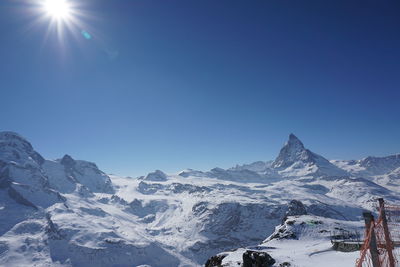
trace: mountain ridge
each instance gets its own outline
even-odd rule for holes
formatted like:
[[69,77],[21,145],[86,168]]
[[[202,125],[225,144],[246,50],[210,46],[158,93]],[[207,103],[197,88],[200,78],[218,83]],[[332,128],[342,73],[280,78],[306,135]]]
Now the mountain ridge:
[[[342,222],[360,222],[362,210],[374,210],[374,199],[384,196],[389,203],[400,202],[399,193],[400,166],[397,167],[397,157],[354,162],[332,161],[327,164],[326,159],[308,150],[296,136],[289,136],[288,148],[283,148],[275,161],[260,161],[226,169],[216,168],[204,172],[188,169],[176,174],[165,174],[160,169],[138,178],[131,178],[107,175],[99,169],[95,163],[75,159],[67,154],[56,160],[43,159],[27,140],[15,133],[0,133],[0,216],[7,220],[0,220],[0,265],[29,265],[34,261],[39,266],[75,266],[150,265],[154,267],[163,266],[200,266],[211,256],[220,252],[247,246],[261,244],[290,213],[290,203],[300,203],[309,216],[317,216]],[[361,170],[368,170],[365,175],[360,175],[360,171],[351,170],[349,166],[355,166]],[[342,166],[346,175],[336,175],[337,166]]]

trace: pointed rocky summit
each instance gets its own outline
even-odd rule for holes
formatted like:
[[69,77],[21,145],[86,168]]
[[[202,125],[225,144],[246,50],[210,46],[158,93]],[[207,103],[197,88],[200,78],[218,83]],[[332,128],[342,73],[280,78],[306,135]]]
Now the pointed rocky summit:
[[287,176],[292,176],[316,174],[321,175],[346,175],[347,173],[334,165],[327,160],[323,157],[305,148],[303,144],[294,134],[289,134],[289,140],[285,144],[281,150],[278,156],[272,164],[272,168],[276,169]]
[[303,144],[292,132],[289,136],[289,139],[280,151],[279,155],[275,160],[272,165],[273,168],[284,168],[288,167],[294,163],[298,161],[307,162],[313,162],[313,153],[305,148]]

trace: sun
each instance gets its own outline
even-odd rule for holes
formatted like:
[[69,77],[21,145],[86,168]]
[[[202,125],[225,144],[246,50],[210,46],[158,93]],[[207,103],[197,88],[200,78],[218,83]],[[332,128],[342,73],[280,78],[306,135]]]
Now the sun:
[[72,10],[67,0],[44,0],[43,3],[43,8],[47,15],[56,20],[66,20],[70,18]]
[[67,44],[67,38],[73,37],[76,41],[83,36],[85,40],[92,39],[91,29],[88,23],[89,19],[95,17],[87,9],[87,4],[82,0],[29,0],[30,1],[28,12],[32,15],[33,19],[29,26],[29,28],[36,25],[48,30],[45,31],[44,42],[46,42],[52,35],[59,39],[60,43]]

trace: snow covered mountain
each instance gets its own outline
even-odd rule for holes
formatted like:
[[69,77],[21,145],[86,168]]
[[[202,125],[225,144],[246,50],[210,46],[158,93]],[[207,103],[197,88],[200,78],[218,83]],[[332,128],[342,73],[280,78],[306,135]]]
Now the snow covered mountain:
[[[291,216],[300,216],[297,221],[317,220],[322,221],[331,227],[337,223],[349,227],[361,226],[360,217],[362,210],[374,208],[375,199],[381,197],[390,202],[399,202],[400,159],[398,155],[379,158],[369,158],[351,161],[329,161],[305,148],[301,141],[292,134],[274,161],[260,161],[227,169],[215,168],[209,171],[185,170],[176,174],[166,174],[159,170],[138,178],[120,177],[105,174],[93,163],[73,159],[69,154],[57,160],[46,160],[20,135],[10,132],[0,132],[0,225],[0,266],[125,266],[201,266],[212,256],[224,251],[254,246],[269,246],[273,239],[267,239]],[[326,237],[309,230],[305,236],[313,236],[319,247],[326,249]],[[226,266],[237,266],[238,256],[243,250],[239,249],[225,260]],[[278,265],[285,257],[284,244],[276,257]],[[292,240],[291,246],[295,246],[296,240]],[[273,251],[268,250],[273,257]]]
[[271,167],[277,169],[279,174],[283,176],[288,176],[315,175],[319,176],[323,175],[334,176],[347,175],[346,171],[337,167],[331,163],[323,157],[305,148],[303,144],[294,134],[290,134],[288,142],[284,146],[281,150],[278,156],[273,163]]
[[369,177],[379,175],[383,175],[393,171],[400,167],[400,154],[396,154],[398,155],[393,155],[385,157],[369,157],[359,160],[334,160],[331,162],[340,168],[345,170],[353,175],[363,175]]

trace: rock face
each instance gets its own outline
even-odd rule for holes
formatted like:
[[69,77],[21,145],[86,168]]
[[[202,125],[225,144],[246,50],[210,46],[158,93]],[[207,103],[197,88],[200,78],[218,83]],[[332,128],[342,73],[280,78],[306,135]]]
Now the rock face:
[[285,214],[282,220],[282,226],[286,220],[287,220],[288,216],[294,216],[303,215],[307,215],[307,211],[306,208],[301,201],[295,200],[291,200],[288,205],[288,209]]
[[294,134],[290,134],[289,139],[286,144],[282,148],[278,156],[272,164],[272,168],[280,168],[284,169],[290,166],[298,161],[301,161],[307,163],[314,163],[314,158],[313,153],[305,148],[303,144]]
[[247,250],[243,255],[243,267],[268,267],[274,265],[276,261],[267,253],[266,252],[262,252]]
[[96,164],[87,161],[79,160],[74,160],[70,155],[65,155],[63,158],[55,161],[46,160],[43,165],[43,169],[48,175],[49,182],[52,187],[63,193],[71,193],[83,186],[92,192],[107,193],[114,193],[114,191],[110,178],[96,166]]
[[26,164],[30,162],[31,164],[35,163],[39,165],[43,164],[44,158],[40,154],[35,151],[30,143],[17,133],[6,131],[8,132],[0,132],[0,160],[4,163],[11,161],[20,164]]
[[45,173],[43,172],[42,165],[45,161],[41,155],[34,150],[31,144],[18,134],[11,132],[0,132],[0,171],[1,175],[0,180],[2,187],[8,191],[9,196],[19,203],[25,205],[36,207],[41,207],[45,208],[57,202],[62,201],[61,196],[55,191],[49,187],[48,180]]
[[167,175],[163,172],[159,170],[157,170],[155,171],[150,173],[145,176],[144,180],[151,181],[166,181],[167,179]]
[[[76,161],[66,154],[61,160],[55,161],[45,160],[39,153],[35,151],[30,143],[20,135],[12,132],[0,132],[0,195],[3,195],[0,199],[0,218],[9,218],[0,223],[0,233],[7,231],[12,225],[22,220],[35,211],[43,208],[45,209],[56,203],[63,202],[66,200],[60,193],[70,193],[83,186],[95,192],[113,192],[110,178],[99,170],[95,164],[83,161]],[[15,209],[16,204],[20,207]],[[21,210],[19,215],[17,210]]]
[[205,267],[218,267],[222,265],[222,260],[227,256],[223,254],[221,255],[219,255],[213,256],[207,260],[206,264],[205,262]]
[[288,210],[285,215],[286,216],[304,215],[307,215],[307,212],[305,207],[301,201],[295,200],[291,200],[288,206]]
[[272,164],[272,168],[277,170],[281,175],[286,176],[313,175],[329,175],[336,176],[347,175],[347,172],[339,168],[320,155],[316,154],[305,148],[303,144],[294,134],[290,134],[289,139],[280,151],[279,155]]
[[[98,168],[96,164],[91,162],[80,160],[73,160],[70,156],[66,155],[60,162],[64,167],[65,173],[70,177],[86,187],[92,192],[107,193],[114,193],[111,181],[108,175],[107,175]],[[67,162],[66,157],[68,160]]]

